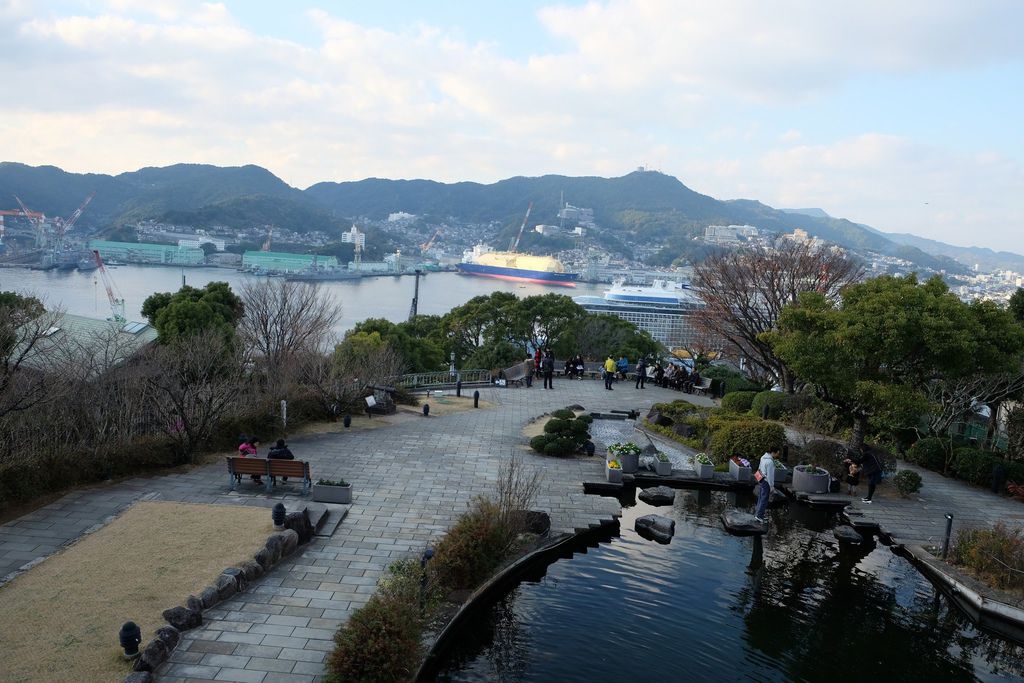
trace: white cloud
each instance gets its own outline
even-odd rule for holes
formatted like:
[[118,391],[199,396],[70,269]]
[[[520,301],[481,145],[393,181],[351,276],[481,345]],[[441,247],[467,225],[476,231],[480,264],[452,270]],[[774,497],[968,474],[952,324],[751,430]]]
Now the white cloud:
[[[988,198],[984,184],[960,176],[978,171],[996,175],[987,185],[1009,187],[1019,179],[1020,162],[999,157],[967,159],[923,143],[850,130],[845,141],[812,145],[813,133],[763,125],[759,112],[777,111],[842,89],[848,81],[882,75],[972,68],[1024,57],[1024,45],[1013,33],[1024,17],[1024,6],[1014,1],[810,3],[680,2],[673,0],[615,0],[541,9],[537,19],[561,47],[522,58],[508,58],[495,43],[471,42],[439,26],[417,25],[399,31],[365,27],[322,9],[306,13],[314,38],[308,45],[257,33],[242,25],[225,5],[184,0],[84,2],[78,12],[64,13],[21,0],[0,0],[0,88],[19,95],[0,102],[0,148],[8,160],[62,165],[70,169],[113,172],[179,161],[264,165],[295,185],[370,176],[492,180],[517,174],[618,174],[643,163],[689,171],[681,179],[720,196],[749,196],[784,204],[817,205],[898,230],[910,215],[899,206],[899,194],[932,194],[934,185],[950,191],[961,180]],[[1022,199],[978,200],[978,209],[936,217],[936,222],[979,219],[1020,216]],[[888,177],[891,191],[879,186]]]

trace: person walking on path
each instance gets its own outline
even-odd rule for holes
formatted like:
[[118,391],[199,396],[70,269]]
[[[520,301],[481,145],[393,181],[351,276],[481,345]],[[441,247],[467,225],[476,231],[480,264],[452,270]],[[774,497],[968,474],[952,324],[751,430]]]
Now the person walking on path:
[[554,359],[550,350],[546,350],[541,361],[541,366],[544,382],[543,389],[553,389]]
[[635,389],[644,389],[647,376],[647,369],[646,360],[641,357],[638,361],[636,368],[636,376]]
[[609,355],[604,363],[604,372],[603,372],[605,388],[607,390],[613,390],[612,384],[615,377],[616,367],[617,367],[615,362],[610,355]]
[[867,496],[861,499],[862,503],[868,504],[872,503],[872,498],[876,488],[877,484],[881,482],[883,471],[883,465],[873,450],[868,450],[864,456],[861,468],[863,473],[868,477],[868,489]]
[[758,498],[755,515],[756,520],[760,523],[764,523],[767,508],[771,495],[774,490],[775,461],[780,455],[780,449],[776,447],[762,455],[755,476],[758,481]]

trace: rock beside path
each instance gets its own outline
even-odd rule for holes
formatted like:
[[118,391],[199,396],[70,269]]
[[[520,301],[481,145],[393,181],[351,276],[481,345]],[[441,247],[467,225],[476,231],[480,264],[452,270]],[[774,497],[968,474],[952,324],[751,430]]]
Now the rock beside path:
[[669,505],[675,502],[676,493],[674,489],[664,486],[659,486],[642,490],[637,496],[642,502],[653,505]]
[[721,519],[727,531],[735,535],[756,535],[763,534],[766,530],[765,525],[757,521],[754,515],[734,508],[730,508],[722,512]]
[[858,545],[864,542],[863,536],[852,527],[847,525],[843,525],[835,528],[833,532],[834,537],[842,544],[853,544]]
[[675,521],[666,517],[659,515],[646,515],[637,519],[635,523],[635,529],[642,537],[665,544],[669,543],[674,533]]

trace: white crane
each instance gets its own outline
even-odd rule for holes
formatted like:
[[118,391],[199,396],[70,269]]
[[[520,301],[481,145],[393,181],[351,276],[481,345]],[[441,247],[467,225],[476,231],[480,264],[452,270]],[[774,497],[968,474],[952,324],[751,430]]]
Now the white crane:
[[98,250],[93,250],[93,254],[104,285],[111,308],[112,314],[111,320],[118,323],[123,323],[127,321],[124,314],[124,297],[119,298],[115,296],[115,286],[108,273],[105,267],[100,254]]

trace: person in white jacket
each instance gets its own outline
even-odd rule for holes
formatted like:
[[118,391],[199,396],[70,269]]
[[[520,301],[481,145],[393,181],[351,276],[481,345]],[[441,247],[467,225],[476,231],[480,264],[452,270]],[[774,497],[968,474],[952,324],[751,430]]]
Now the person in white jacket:
[[758,483],[758,498],[755,516],[758,522],[764,523],[767,507],[771,494],[775,489],[774,483],[775,471],[775,461],[780,455],[780,449],[777,447],[761,455],[757,471],[760,475]]

